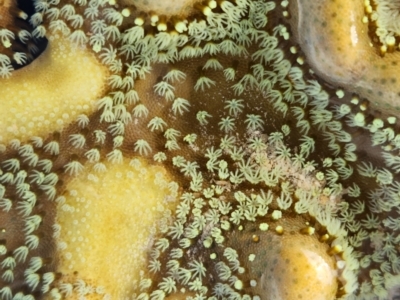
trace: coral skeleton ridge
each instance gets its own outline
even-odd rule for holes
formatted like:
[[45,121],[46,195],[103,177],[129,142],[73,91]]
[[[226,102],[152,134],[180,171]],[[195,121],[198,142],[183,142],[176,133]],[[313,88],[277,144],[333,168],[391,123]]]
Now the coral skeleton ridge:
[[[6,18],[0,19],[0,109],[5,116],[0,122],[0,300],[57,299],[128,299],[143,300],[174,299],[229,299],[392,300],[400,297],[400,140],[397,105],[395,66],[381,67],[398,55],[391,38],[398,39],[394,16],[386,23],[379,20],[389,14],[383,0],[356,2],[236,0],[202,1],[64,0],[33,0],[33,12],[19,8],[17,2],[2,0],[0,10]],[[350,33],[338,11],[340,4],[352,12]],[[367,61],[358,60],[364,50]]]

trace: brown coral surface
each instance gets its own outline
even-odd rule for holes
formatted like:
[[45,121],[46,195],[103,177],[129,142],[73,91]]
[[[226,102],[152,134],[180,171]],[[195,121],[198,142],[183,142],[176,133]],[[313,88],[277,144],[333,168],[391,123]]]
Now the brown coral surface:
[[[348,23],[337,21],[337,6],[344,2],[239,0],[201,1],[35,0],[28,26],[19,20],[27,18],[18,2],[0,2],[0,10],[6,18],[0,19],[0,111],[3,115],[0,122],[0,299],[262,299],[396,299],[400,294],[400,211],[399,156],[400,140],[397,108],[396,81],[386,86],[379,79],[390,79],[396,70],[395,63],[387,72],[380,66],[373,76],[359,76],[358,53],[344,47],[355,36],[346,36]],[[354,29],[363,43],[356,45],[378,61],[394,59],[397,50],[391,48],[390,25],[380,22],[367,26],[365,22],[381,12],[383,3],[348,1],[346,5],[354,14]],[[40,56],[27,54],[45,38],[49,44]],[[327,49],[320,51],[321,40],[327,41]],[[370,59],[365,68],[375,68]]]

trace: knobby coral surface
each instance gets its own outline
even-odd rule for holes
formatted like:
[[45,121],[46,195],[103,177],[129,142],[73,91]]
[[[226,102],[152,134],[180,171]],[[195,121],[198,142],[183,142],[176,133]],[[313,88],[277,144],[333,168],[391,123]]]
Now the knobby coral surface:
[[77,0],[33,0],[34,8],[29,18],[17,1],[4,1],[0,2],[0,91],[0,139],[0,299],[6,299],[316,299],[395,299],[400,296],[400,173],[397,69],[398,15],[386,1],[323,1],[211,0],[205,1]]

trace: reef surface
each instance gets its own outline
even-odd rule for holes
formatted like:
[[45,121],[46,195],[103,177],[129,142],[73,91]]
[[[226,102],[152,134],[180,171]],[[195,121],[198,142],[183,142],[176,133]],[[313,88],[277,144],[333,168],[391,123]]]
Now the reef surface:
[[35,0],[29,9],[14,1],[0,1],[0,91],[0,142],[0,299],[286,299],[397,299],[400,295],[400,171],[397,73],[398,33],[392,23],[381,21],[389,16],[384,1],[287,1],[237,0],[231,1]]

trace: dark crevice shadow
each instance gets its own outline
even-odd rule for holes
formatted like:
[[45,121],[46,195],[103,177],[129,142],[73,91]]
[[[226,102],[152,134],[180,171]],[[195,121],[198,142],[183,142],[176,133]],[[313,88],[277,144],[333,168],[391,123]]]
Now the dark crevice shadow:
[[[29,58],[26,63],[21,65],[21,64],[16,63],[13,59],[12,64],[14,70],[20,69],[28,65],[43,53],[47,47],[48,43],[47,38],[33,38],[28,41],[24,43],[17,38],[15,43],[13,43],[12,50],[15,52],[22,52],[29,53]],[[27,30],[31,33],[33,32],[34,28],[29,21],[32,16],[36,11],[34,5],[34,0],[17,0],[17,7],[29,16],[25,20],[16,16],[15,20],[15,24],[18,28]]]

